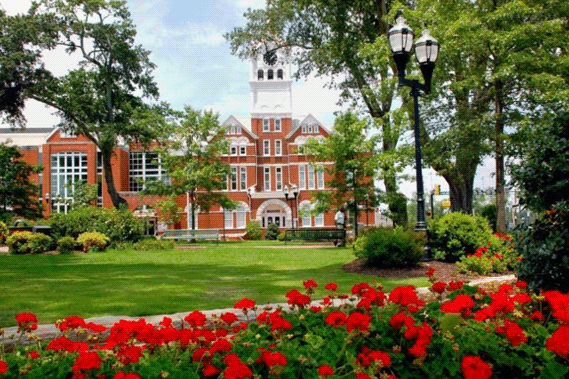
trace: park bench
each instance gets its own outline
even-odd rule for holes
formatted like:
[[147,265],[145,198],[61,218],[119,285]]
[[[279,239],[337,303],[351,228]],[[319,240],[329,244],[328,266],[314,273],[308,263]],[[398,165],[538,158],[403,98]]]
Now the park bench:
[[158,238],[163,239],[180,240],[189,241],[196,241],[200,240],[205,241],[214,241],[219,242],[219,229],[198,229],[194,230],[190,229],[168,229]]
[[346,237],[346,230],[342,228],[309,228],[304,229],[286,229],[284,239],[286,245],[286,241],[333,241],[335,246],[341,246],[345,245]]

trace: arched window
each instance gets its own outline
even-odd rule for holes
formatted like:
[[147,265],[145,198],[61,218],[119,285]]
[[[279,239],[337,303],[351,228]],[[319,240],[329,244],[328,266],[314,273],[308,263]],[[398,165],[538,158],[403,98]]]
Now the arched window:
[[280,68],[277,72],[277,78],[282,80],[283,78],[283,70],[281,69]]
[[267,79],[269,80],[273,80],[274,78],[274,73],[272,69],[270,69],[268,70]]
[[258,72],[258,80],[260,80],[264,79],[264,71],[261,69],[259,69]]

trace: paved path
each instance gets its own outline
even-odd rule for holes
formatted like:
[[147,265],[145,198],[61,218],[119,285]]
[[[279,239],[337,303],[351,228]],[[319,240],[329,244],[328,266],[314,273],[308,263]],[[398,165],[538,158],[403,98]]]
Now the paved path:
[[[121,316],[103,316],[86,319],[85,321],[103,325],[109,328],[120,320],[131,320],[135,321],[141,318],[147,322],[156,325],[165,317],[169,317],[173,320],[174,326],[179,327],[184,317],[194,310],[166,315],[159,315],[139,317]],[[52,339],[61,334],[54,324],[38,325],[38,329],[33,334],[44,339]],[[241,311],[237,311],[233,308],[221,309],[202,311],[209,319],[214,315],[219,316],[224,313],[229,312],[235,313],[239,318],[239,322],[248,321]],[[505,276],[484,278],[469,282],[470,285],[476,285],[493,282],[513,281],[516,279],[515,275],[509,275]],[[274,303],[264,305],[258,304],[258,310],[267,307],[274,309],[280,307],[287,312],[290,309],[287,303]],[[17,327],[4,328],[5,338],[17,334]],[[426,294],[430,293],[429,288],[425,287],[417,288],[418,294]],[[320,306],[321,299],[312,301],[311,305]],[[335,299],[335,305],[339,305],[346,301]],[[5,340],[7,348],[10,346],[9,340]]]

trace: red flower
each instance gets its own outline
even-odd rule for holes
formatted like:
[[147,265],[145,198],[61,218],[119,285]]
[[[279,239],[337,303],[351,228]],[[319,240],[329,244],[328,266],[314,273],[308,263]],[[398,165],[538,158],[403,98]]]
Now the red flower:
[[523,330],[516,322],[508,321],[510,320],[504,320],[504,326],[496,328],[496,331],[501,334],[506,334],[506,339],[514,346],[518,346],[523,343],[527,342],[528,339]]
[[554,331],[550,337],[546,340],[545,345],[546,349],[558,355],[563,358],[566,358],[569,353],[569,326],[561,325],[558,329]]
[[209,349],[210,355],[212,355],[219,352],[230,352],[232,347],[231,343],[227,340],[227,339],[223,338],[214,342]]
[[373,316],[357,312],[353,312],[348,316],[346,324],[346,328],[348,332],[355,330],[363,332],[367,332],[369,329],[369,325],[372,317]]
[[210,364],[206,364],[202,371],[203,375],[206,377],[217,375],[221,370],[214,366]]
[[389,323],[394,329],[398,330],[405,326],[409,327],[414,324],[414,319],[410,316],[401,312],[392,316],[392,317]]
[[545,317],[544,316],[541,312],[536,310],[532,314],[528,315],[528,318],[535,321],[545,321]]
[[68,316],[60,322],[56,324],[57,328],[62,332],[70,329],[72,330],[80,328],[84,328],[86,324],[83,318],[82,318],[78,316]]
[[238,321],[238,318],[234,313],[230,312],[226,312],[220,316],[220,319],[229,325],[230,325],[233,323]]
[[337,291],[338,287],[338,285],[337,284],[332,282],[333,283],[328,283],[324,288],[327,290],[333,291]]
[[26,355],[32,359],[36,359],[40,357],[40,354],[35,350],[34,350],[30,352]]
[[252,372],[247,365],[241,362],[240,358],[235,354],[230,354],[225,357],[223,361],[228,367],[222,372],[224,379],[244,379],[253,376]]
[[25,331],[30,332],[37,329],[37,318],[35,314],[28,312],[25,312],[18,314],[14,317],[18,323],[18,325],[19,329]]
[[415,344],[410,348],[408,352],[416,357],[420,357],[427,354],[426,348],[427,348],[433,335],[431,327],[425,322],[422,327],[416,326],[410,326],[404,334],[404,337],[408,340],[416,339]]
[[561,323],[569,323],[569,294],[563,294],[558,291],[547,291],[542,294],[547,299],[553,311],[552,315]]
[[515,286],[520,289],[526,289],[528,287],[528,283],[525,281],[520,280],[515,283]]
[[380,350],[371,350],[364,346],[361,353],[359,353],[357,357],[356,364],[357,364],[363,367],[369,367],[372,362],[376,362],[382,368],[389,367],[391,362],[390,357],[388,353]]
[[356,373],[355,375],[355,379],[372,379],[368,374],[362,373]]
[[461,369],[465,378],[466,379],[489,379],[492,375],[492,368],[489,364],[485,362],[478,356],[466,356],[462,358]]
[[2,361],[0,361],[0,374],[3,374],[7,372],[8,368],[8,366],[6,362]]
[[315,281],[310,279],[311,280],[303,281],[303,285],[305,288],[306,289],[313,288],[317,288],[318,286],[318,285]]
[[255,308],[256,304],[255,301],[247,298],[242,298],[241,300],[237,302],[234,306],[235,309],[241,309],[245,310],[247,309],[251,309]]
[[334,311],[329,314],[325,319],[325,323],[329,325],[336,326],[340,326],[344,325],[347,321],[348,318],[343,312],[339,311]]
[[414,286],[410,285],[411,286],[403,286],[397,287],[390,292],[389,297],[389,302],[395,303],[407,308],[408,311],[413,312],[417,312],[424,304],[424,302],[418,298],[418,296]]
[[142,379],[139,375],[135,373],[131,373],[117,372],[113,377],[113,379]]
[[82,351],[76,359],[75,363],[72,367],[74,371],[80,371],[99,370],[102,361],[98,353],[93,351],[89,352]]
[[351,288],[351,293],[355,295],[359,295],[365,291],[371,288],[369,284],[364,282],[356,284]]
[[92,331],[93,332],[98,333],[102,333],[106,331],[107,329],[104,325],[96,324],[92,322],[88,322],[90,323],[85,324],[85,328]]
[[288,304],[292,305],[296,305],[302,308],[304,308],[306,305],[310,304],[311,300],[309,296],[302,294],[301,294],[298,290],[294,289],[290,291],[285,295],[288,299]]
[[122,347],[117,353],[116,355],[119,361],[125,365],[137,363],[143,355],[142,351],[143,351],[142,347],[134,345],[128,345]]
[[288,362],[286,358],[281,352],[277,352],[263,351],[260,356],[257,360],[257,362],[261,362],[266,364],[269,367],[273,367],[278,365],[283,366],[287,366]]
[[323,377],[330,376],[334,374],[334,371],[332,367],[326,364],[319,366],[318,370],[318,374]]
[[170,318],[165,316],[161,322],[160,321],[159,325],[167,328],[172,326],[172,321],[174,321]]
[[432,287],[431,287],[434,292],[441,294],[444,292],[447,286],[448,285],[444,282],[440,281],[433,283]]
[[449,291],[455,291],[461,289],[464,283],[461,281],[450,281],[448,287]]
[[312,306],[309,308],[313,313],[317,313],[321,311],[322,309],[322,307]]
[[434,268],[430,268],[430,269],[426,271],[425,276],[430,277],[432,277],[434,274],[435,270]]
[[193,311],[184,318],[185,321],[193,327],[200,326],[204,326],[206,322],[207,318],[206,315],[199,311]]
[[468,317],[471,313],[471,309],[475,304],[471,297],[467,295],[463,294],[459,294],[459,295],[455,297],[452,301],[446,302],[441,306],[440,311],[447,313],[460,313],[464,317]]

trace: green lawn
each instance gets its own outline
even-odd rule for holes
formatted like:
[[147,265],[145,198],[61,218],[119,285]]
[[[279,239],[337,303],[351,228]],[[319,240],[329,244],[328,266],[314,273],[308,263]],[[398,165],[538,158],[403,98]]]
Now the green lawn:
[[[14,315],[26,310],[37,314],[40,323],[50,323],[69,315],[79,315],[86,318],[95,316],[112,315],[141,316],[230,307],[243,296],[253,299],[258,303],[286,301],[284,294],[293,287],[302,288],[302,280],[315,279],[320,285],[315,296],[324,297],[323,286],[329,282],[336,282],[341,292],[348,292],[353,284],[363,281],[373,282],[373,277],[344,273],[340,266],[354,259],[352,251],[346,248],[320,248],[316,247],[272,248],[268,246],[283,246],[281,242],[267,243],[236,243],[206,244],[204,249],[184,251],[121,251],[111,250],[101,253],[59,255],[28,255],[24,256],[0,255],[0,326],[11,326],[15,324]],[[402,284],[427,285],[426,279],[394,280],[380,280],[387,290]]]

